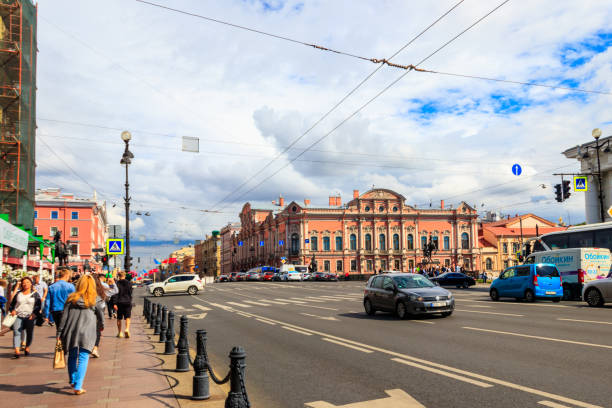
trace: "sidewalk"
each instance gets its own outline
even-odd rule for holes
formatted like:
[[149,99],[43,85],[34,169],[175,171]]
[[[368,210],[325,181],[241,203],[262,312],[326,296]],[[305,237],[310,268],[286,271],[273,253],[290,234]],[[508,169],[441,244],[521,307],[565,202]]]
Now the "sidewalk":
[[162,367],[163,361],[157,354],[155,344],[151,343],[145,330],[141,307],[134,307],[131,331],[132,339],[116,338],[116,320],[106,319],[100,347],[101,359],[90,358],[88,369],[84,384],[87,393],[79,396],[74,395],[68,383],[67,369],[56,370],[52,369],[52,363],[55,341],[55,327],[44,326],[35,328],[33,342],[30,356],[13,360],[12,331],[0,338],[0,401],[12,408],[25,407],[33,408],[72,407],[145,407],[149,408],[158,407],[174,408],[181,407],[169,382],[176,386],[179,381],[169,376],[174,375]]

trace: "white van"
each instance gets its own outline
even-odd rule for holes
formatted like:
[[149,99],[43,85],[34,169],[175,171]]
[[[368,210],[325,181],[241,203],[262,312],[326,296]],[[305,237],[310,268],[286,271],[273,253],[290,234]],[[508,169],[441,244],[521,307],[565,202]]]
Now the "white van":
[[296,270],[295,265],[291,264],[282,264],[280,270],[280,277],[282,281],[301,281],[302,279],[302,273]]
[[548,263],[555,264],[561,275],[564,292],[564,299],[580,299],[582,291],[583,284],[590,281],[605,278],[610,272],[612,263],[610,250],[605,248],[570,248],[547,251],[542,251],[533,253],[526,258],[525,264],[540,263]]

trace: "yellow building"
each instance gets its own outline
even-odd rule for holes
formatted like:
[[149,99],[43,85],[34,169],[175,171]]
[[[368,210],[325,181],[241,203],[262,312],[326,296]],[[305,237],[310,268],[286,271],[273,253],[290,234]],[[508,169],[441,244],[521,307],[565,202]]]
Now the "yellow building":
[[[166,269],[167,267],[167,272],[166,276],[178,273],[194,273],[194,264],[193,260],[194,256],[194,249],[193,245],[190,245],[179,249],[173,252],[169,255],[169,259],[174,258],[176,259],[176,263],[168,263]],[[189,257],[192,257],[190,262]]]
[[213,235],[207,235],[205,240],[197,242],[195,246],[195,257],[196,269],[201,277],[208,276],[216,277],[220,274],[221,268],[221,238],[218,231],[213,231]]

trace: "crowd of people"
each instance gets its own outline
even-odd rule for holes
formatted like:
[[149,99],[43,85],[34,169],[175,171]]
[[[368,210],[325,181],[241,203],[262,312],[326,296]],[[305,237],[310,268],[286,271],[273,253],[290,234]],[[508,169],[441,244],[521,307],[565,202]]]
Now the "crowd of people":
[[[60,268],[55,276],[54,282],[49,285],[37,275],[23,277],[14,283],[0,278],[0,337],[12,329],[13,335],[14,359],[29,356],[34,338],[34,327],[46,324],[56,327],[56,337],[68,355],[67,364],[69,383],[76,395],[86,393],[83,384],[90,356],[100,358],[99,348],[102,332],[105,327],[105,309],[108,309],[108,319],[117,318],[118,338],[130,338],[130,323],[132,303],[132,287],[124,272],[118,272],[116,282],[111,273],[94,274],[74,274],[69,268]],[[125,319],[125,331],[122,323]]]

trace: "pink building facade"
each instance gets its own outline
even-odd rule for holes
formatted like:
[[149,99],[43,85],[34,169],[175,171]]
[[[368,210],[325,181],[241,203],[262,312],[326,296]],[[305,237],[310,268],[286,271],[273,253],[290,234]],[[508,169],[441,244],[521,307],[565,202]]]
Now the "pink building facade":
[[282,257],[292,264],[309,265],[314,257],[318,269],[337,273],[366,274],[381,270],[409,271],[422,263],[424,246],[430,239],[438,248],[432,258],[433,265],[453,267],[459,265],[470,271],[480,266],[478,243],[477,212],[464,202],[454,209],[444,208],[444,203],[437,209],[420,209],[405,204],[405,199],[402,195],[388,189],[373,189],[361,195],[355,190],[351,201],[343,206],[339,196],[330,197],[328,208],[312,208],[308,199],[303,206],[294,201],[285,206],[281,198],[282,210],[253,209],[249,203],[245,204],[240,214],[241,230],[230,241],[235,252],[232,269],[237,270],[263,265],[280,266]]
[[236,240],[236,236],[240,231],[240,223],[229,223],[220,230],[221,242],[221,258],[220,265],[222,274],[226,274],[236,270],[233,269],[235,263],[235,259],[237,248],[233,244]]

